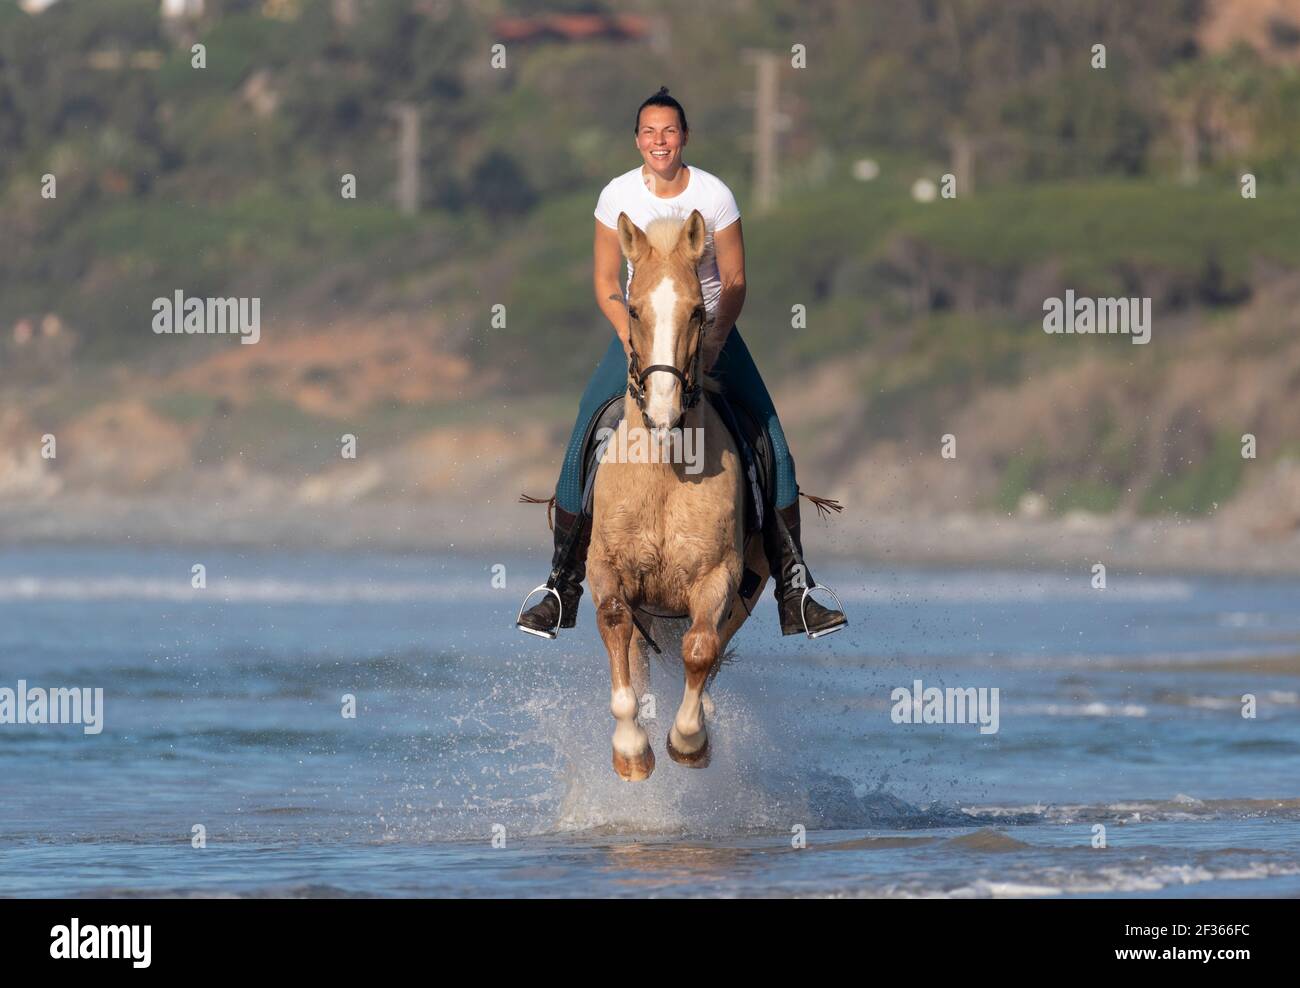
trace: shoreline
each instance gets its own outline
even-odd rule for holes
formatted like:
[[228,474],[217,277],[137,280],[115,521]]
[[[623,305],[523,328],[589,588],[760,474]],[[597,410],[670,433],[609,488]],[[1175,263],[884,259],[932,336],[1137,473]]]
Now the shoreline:
[[[516,503],[514,495],[429,503],[401,500],[307,503],[284,499],[218,497],[204,504],[187,495],[130,498],[105,495],[57,496],[41,502],[0,500],[0,547],[85,543],[101,545],[263,547],[301,549],[482,552],[496,550],[551,556],[545,506]],[[1067,566],[1090,576],[1093,564],[1139,572],[1300,576],[1300,532],[1266,539],[1209,518],[1164,517],[1132,519],[1085,515],[1033,520],[994,514],[953,513],[939,516],[888,516],[866,519],[838,516],[825,522],[811,509],[803,513],[805,549],[814,565],[817,559],[850,559],[914,566],[1052,568]]]

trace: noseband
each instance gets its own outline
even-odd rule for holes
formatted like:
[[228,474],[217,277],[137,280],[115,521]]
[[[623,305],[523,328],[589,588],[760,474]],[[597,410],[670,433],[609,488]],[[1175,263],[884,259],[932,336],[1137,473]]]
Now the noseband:
[[[639,359],[629,331],[628,392],[643,413],[646,407],[645,379],[653,372],[668,372],[680,380],[683,389],[682,404],[684,410],[692,409],[699,401],[702,391],[702,371],[701,367],[703,338],[706,327],[705,311],[701,305],[692,312],[691,322],[697,324],[697,337],[690,378],[674,365],[656,364],[641,368]],[[629,306],[629,318],[640,322],[636,312]]]

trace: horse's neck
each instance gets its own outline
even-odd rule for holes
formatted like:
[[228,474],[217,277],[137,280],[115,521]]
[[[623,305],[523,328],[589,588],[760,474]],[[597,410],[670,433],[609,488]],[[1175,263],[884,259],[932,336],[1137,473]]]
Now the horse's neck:
[[[639,467],[649,472],[640,474],[643,483],[658,488],[662,485],[672,486],[681,482],[680,465],[673,462],[671,458],[666,457],[662,459],[652,458],[649,462],[639,463]],[[693,408],[686,410],[678,426],[681,434],[679,440],[684,441],[686,430],[700,429],[696,434],[695,447],[702,450],[704,442],[712,442],[717,438],[704,431],[708,428],[710,420],[705,411],[706,398],[702,398]],[[638,428],[650,432],[643,414],[631,395],[627,394],[624,398],[623,429],[628,433],[629,445],[632,440],[631,431]]]

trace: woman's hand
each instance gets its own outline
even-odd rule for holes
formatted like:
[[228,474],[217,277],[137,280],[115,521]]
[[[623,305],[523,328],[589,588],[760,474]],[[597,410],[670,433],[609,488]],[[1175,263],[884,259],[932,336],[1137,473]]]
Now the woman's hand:
[[701,363],[705,374],[710,374],[725,344],[725,337],[719,339],[715,331],[715,324],[711,322],[706,325],[701,344]]

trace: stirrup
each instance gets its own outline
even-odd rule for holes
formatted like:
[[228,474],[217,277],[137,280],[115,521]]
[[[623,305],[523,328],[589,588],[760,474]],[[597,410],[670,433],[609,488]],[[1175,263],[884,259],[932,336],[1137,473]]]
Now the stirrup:
[[[545,583],[531,590],[521,604],[516,621],[516,627],[525,633],[552,640],[557,638],[559,629],[563,619],[563,601],[557,589]],[[555,595],[559,609],[559,614],[555,626],[549,631],[543,631],[525,626],[520,621],[530,598],[540,591],[545,591]]]
[[801,595],[800,608],[800,615],[803,622],[806,635],[810,639],[818,638],[844,629],[847,625],[847,620],[840,624],[815,632],[809,631],[806,615],[806,604],[811,591],[818,589],[824,590],[831,595],[835,602],[837,611],[843,613],[842,604],[834,590],[828,586],[820,584],[810,587],[806,587]]

